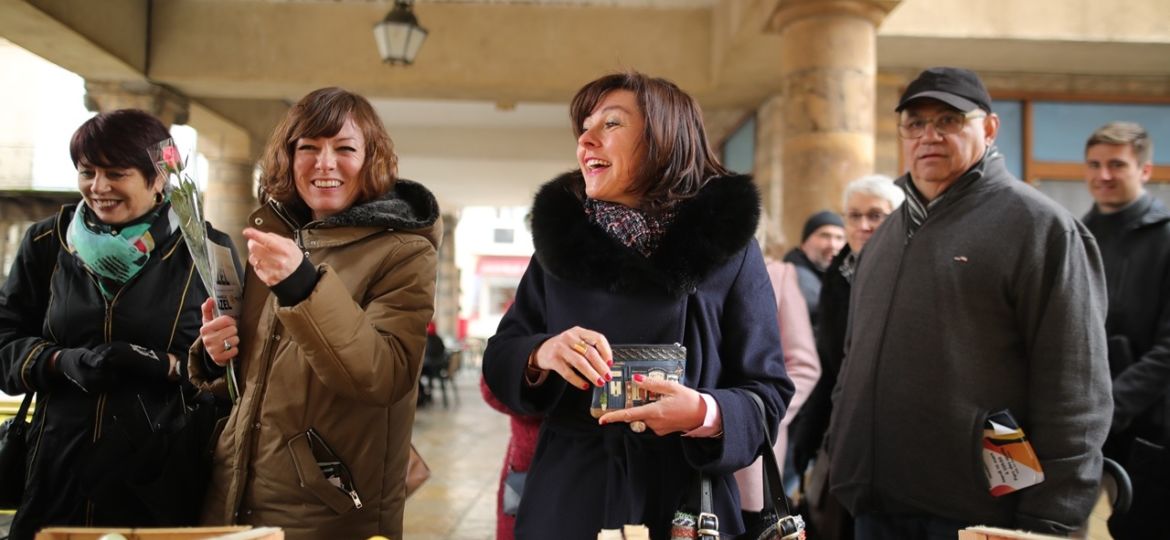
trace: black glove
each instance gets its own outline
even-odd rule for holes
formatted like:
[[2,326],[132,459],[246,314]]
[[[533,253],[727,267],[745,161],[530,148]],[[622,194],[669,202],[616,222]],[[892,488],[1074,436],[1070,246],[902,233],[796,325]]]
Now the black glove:
[[95,347],[95,352],[101,354],[105,361],[106,368],[114,370],[119,375],[146,383],[166,382],[170,381],[170,361],[166,351],[150,349],[136,345],[123,342],[113,342]]
[[97,393],[104,392],[112,388],[117,382],[117,375],[109,365],[105,356],[99,352],[81,348],[58,349],[55,365],[56,371],[87,393]]

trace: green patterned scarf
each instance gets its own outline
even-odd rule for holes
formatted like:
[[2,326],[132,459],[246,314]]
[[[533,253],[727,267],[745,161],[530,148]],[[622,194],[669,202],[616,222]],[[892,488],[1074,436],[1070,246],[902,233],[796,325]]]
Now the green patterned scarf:
[[141,271],[147,263],[156,244],[169,237],[177,228],[177,220],[171,220],[169,214],[170,205],[169,198],[161,205],[156,207],[141,217],[125,225],[113,226],[100,222],[83,201],[77,206],[67,232],[67,244],[70,251],[92,272],[97,276],[100,289],[107,300],[111,299],[121,287]]

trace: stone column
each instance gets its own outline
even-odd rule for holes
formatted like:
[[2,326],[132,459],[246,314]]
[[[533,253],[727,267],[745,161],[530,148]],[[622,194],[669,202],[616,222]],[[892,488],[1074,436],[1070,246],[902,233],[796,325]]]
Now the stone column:
[[903,173],[899,168],[901,148],[897,128],[897,116],[895,111],[901,92],[916,74],[908,76],[904,73],[879,72],[877,77],[875,129],[875,159],[874,168],[875,172],[896,178]]
[[760,240],[766,256],[777,259],[781,258],[789,247],[782,229],[783,171],[783,162],[781,154],[782,141],[781,132],[783,128],[781,111],[783,106],[782,96],[776,95],[764,102],[757,111],[756,148],[754,159],[754,177],[759,187],[763,205],[761,224],[763,236]]
[[458,224],[459,218],[456,213],[444,213],[442,217],[444,230],[438,253],[436,293],[435,304],[435,319],[438,333],[443,336],[450,337],[456,336],[459,316],[459,300],[460,278],[459,270],[455,261],[455,230]]
[[206,145],[200,143],[200,150],[208,159],[208,184],[204,192],[204,207],[206,218],[217,229],[230,235],[240,258],[241,267],[246,264],[247,250],[246,241],[242,234],[244,228],[251,225],[247,220],[249,215],[259,206],[253,188],[254,163],[247,159],[220,156],[215,158],[208,156]]
[[141,109],[154,115],[168,126],[176,124],[187,124],[189,115],[189,100],[184,96],[166,87],[149,82],[105,81],[87,80],[85,84],[86,94],[84,99],[86,108],[94,112],[105,112],[126,108]]
[[249,132],[238,124],[199,104],[192,104],[189,125],[198,132],[197,150],[207,161],[208,182],[203,192],[205,218],[217,229],[230,235],[243,265],[247,255],[246,242],[242,235],[242,230],[251,224],[246,219],[258,207],[254,186],[255,161],[253,157],[255,146]]
[[782,232],[790,245],[798,241],[801,228],[808,215],[823,208],[840,212],[840,198],[846,182],[873,171],[876,57],[876,30],[882,19],[897,2],[880,0],[781,0],[770,21],[770,28],[780,34],[780,70],[782,77],[781,106],[771,121],[779,122],[782,190],[780,219]]
[[[164,86],[146,82],[102,81],[86,81],[86,107],[96,112],[104,112],[124,108],[137,108],[153,114],[168,126],[179,124],[189,125],[198,132],[197,150],[207,161],[208,184],[203,190],[204,217],[216,228],[231,236],[243,264],[247,255],[242,230],[248,225],[247,217],[257,206],[253,185],[254,160],[251,137],[245,129],[197,103],[192,103],[184,96]],[[184,155],[192,149],[180,148]],[[196,166],[193,159],[188,166]]]

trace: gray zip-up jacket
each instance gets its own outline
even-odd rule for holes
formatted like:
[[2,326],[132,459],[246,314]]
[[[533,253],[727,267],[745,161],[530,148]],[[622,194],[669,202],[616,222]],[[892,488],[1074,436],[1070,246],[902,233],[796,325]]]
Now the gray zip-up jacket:
[[[879,227],[861,255],[851,297],[852,312],[846,356],[834,395],[834,412],[830,426],[831,490],[852,513],[927,514],[960,521],[1049,532],[1069,532],[1085,522],[1096,499],[1102,464],[1101,447],[1109,427],[1112,409],[1104,327],[1106,304],[1104,273],[1096,242],[1078,220],[1033,188],[1009,175],[998,156],[984,158],[953,185],[909,241],[907,204]],[[1032,442],[1046,477],[1042,483],[1002,497],[991,497],[981,458],[982,427],[987,414],[1008,408]]]

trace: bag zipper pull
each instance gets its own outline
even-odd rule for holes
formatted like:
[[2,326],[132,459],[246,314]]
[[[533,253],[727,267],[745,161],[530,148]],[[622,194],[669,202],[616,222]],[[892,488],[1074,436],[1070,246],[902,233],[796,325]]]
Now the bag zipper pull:
[[349,495],[353,501],[355,508],[360,510],[364,507],[359,496],[356,489],[347,490]]

